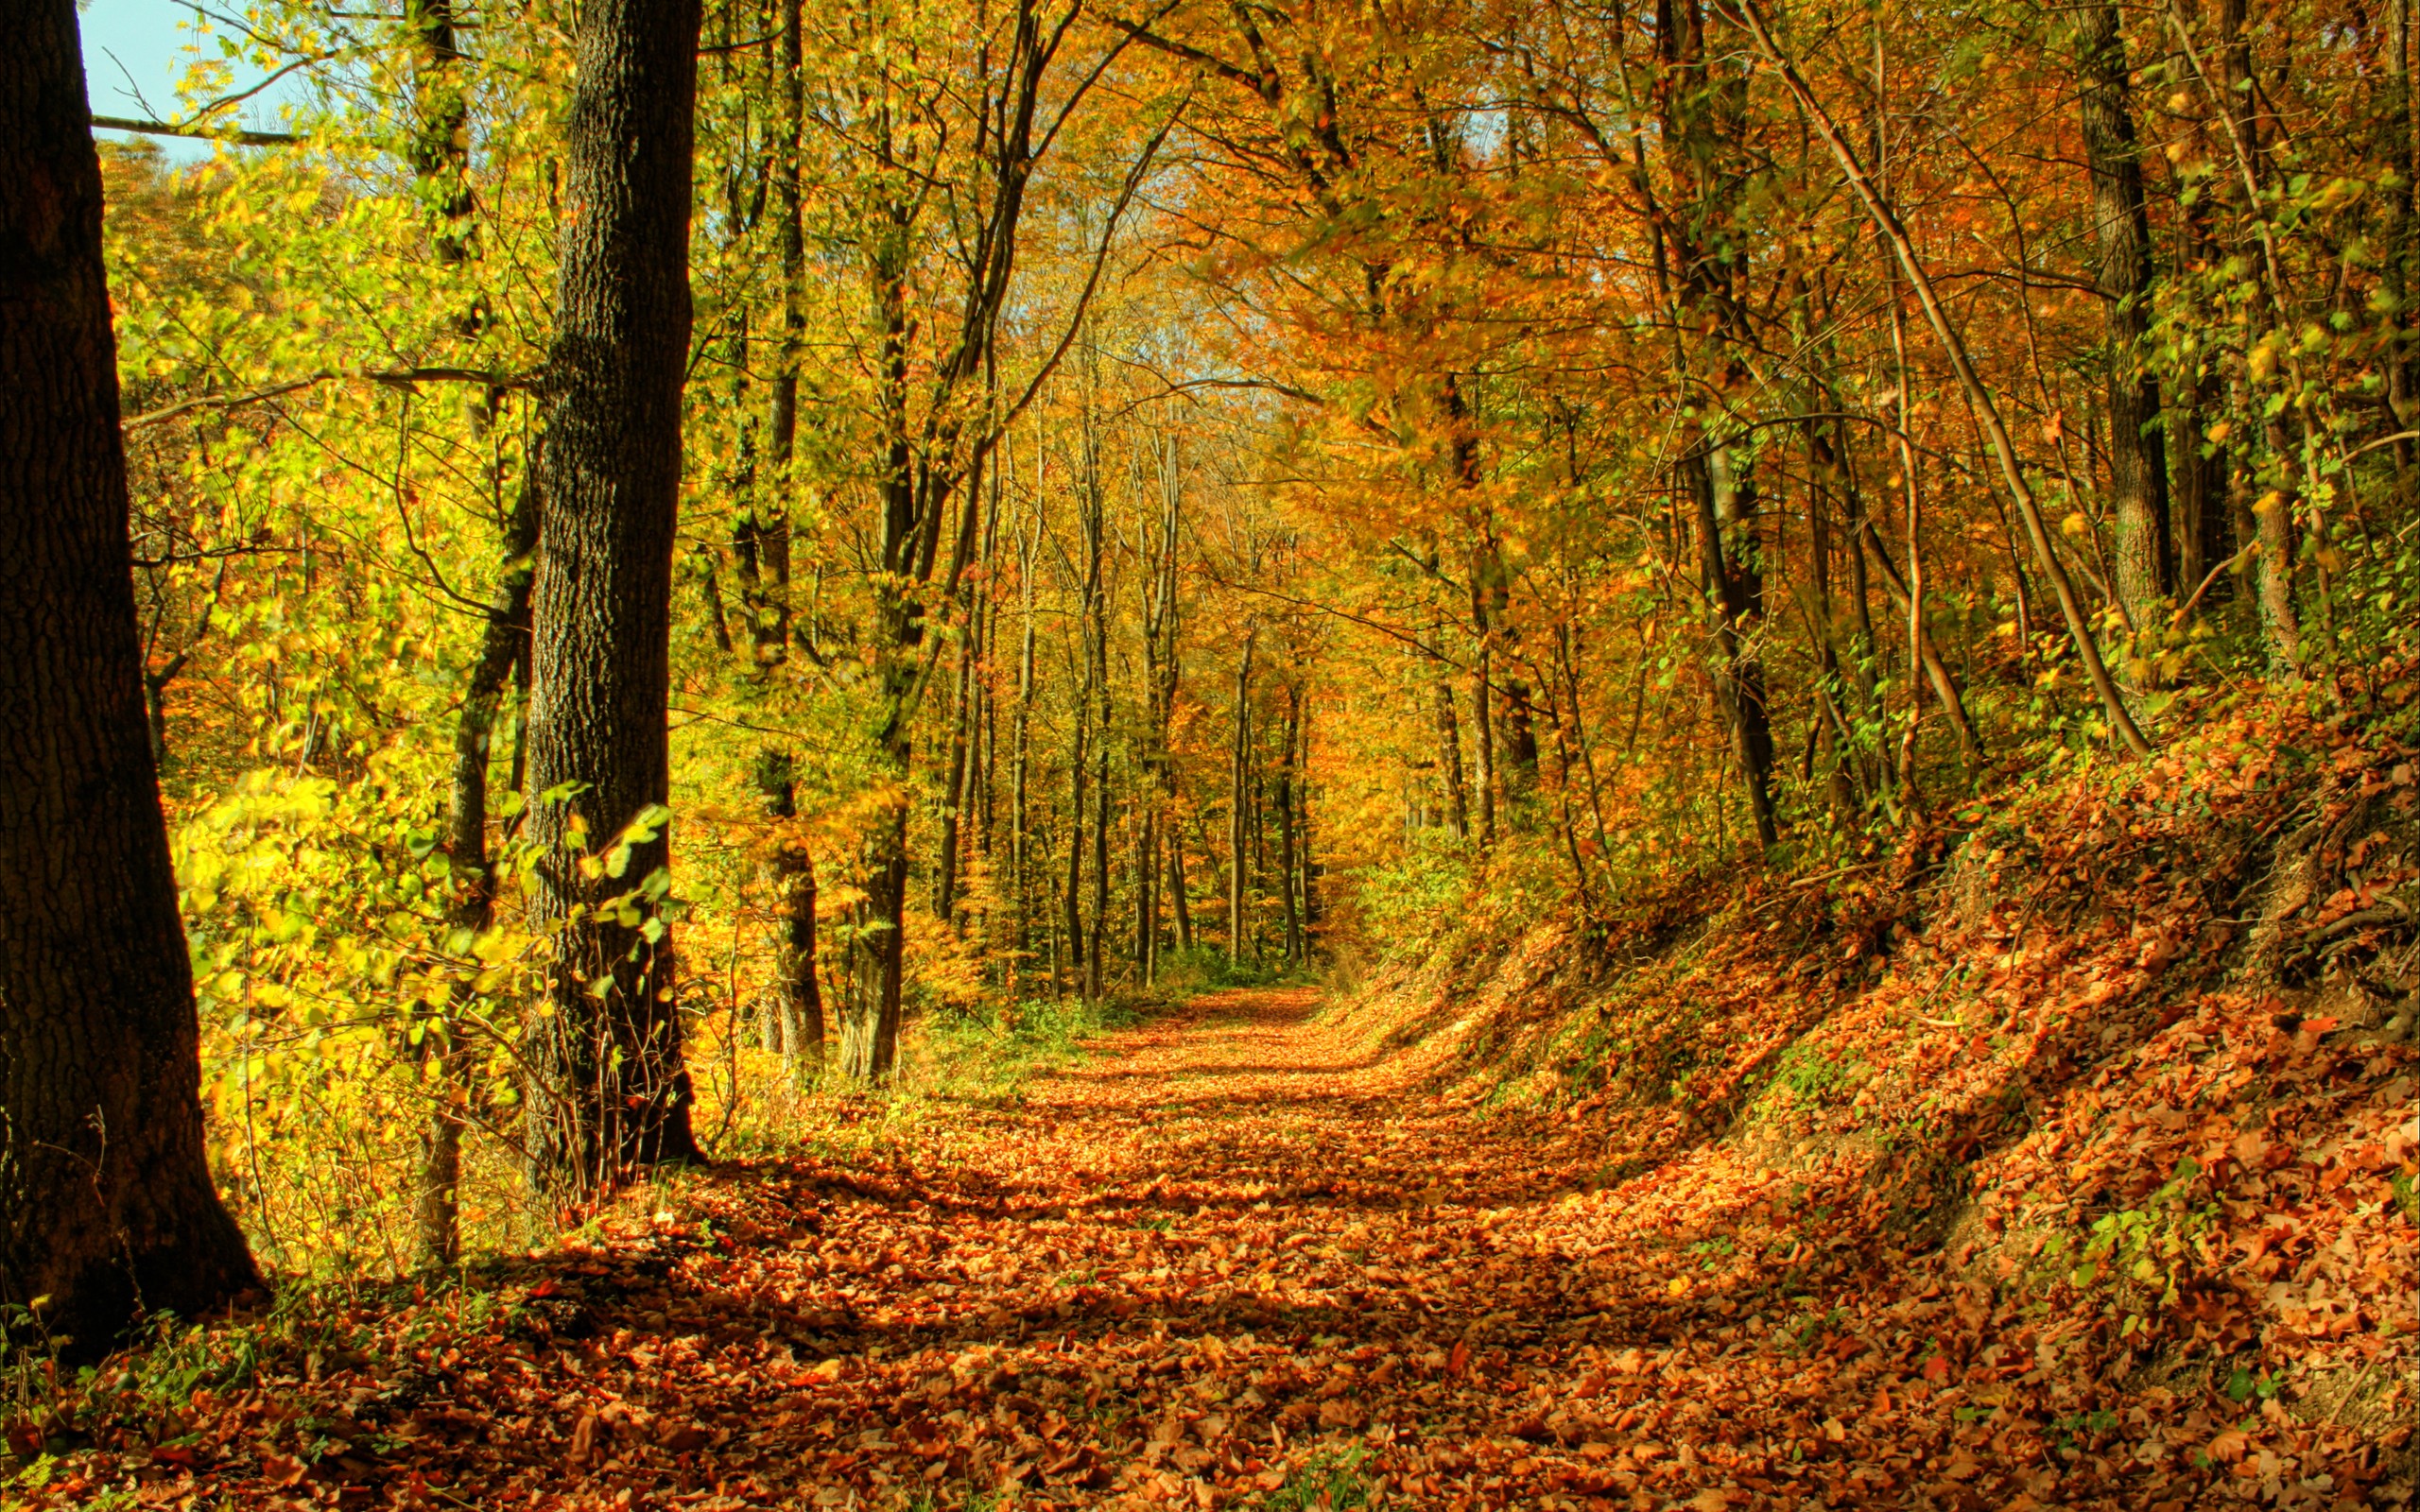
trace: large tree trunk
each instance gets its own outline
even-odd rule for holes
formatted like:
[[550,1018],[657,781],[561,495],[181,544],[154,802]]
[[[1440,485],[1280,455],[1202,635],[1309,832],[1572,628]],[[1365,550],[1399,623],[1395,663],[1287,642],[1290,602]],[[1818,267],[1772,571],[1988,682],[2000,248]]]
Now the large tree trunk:
[[2105,304],[2106,387],[2111,482],[2117,526],[2116,591],[2136,632],[2151,628],[2159,600],[2172,592],[2174,557],[2168,509],[2168,480],[2159,383],[2143,361],[2152,294],[2151,241],[2137,137],[2131,107],[2127,53],[2115,0],[2098,0],[2083,12],[2078,42],[2079,97],[2100,255],[2097,280]]
[[543,855],[534,874],[532,919],[556,932],[547,1004],[531,1021],[527,1143],[542,1187],[581,1189],[610,1182],[633,1166],[698,1157],[674,988],[674,953],[661,904],[669,857],[667,716],[669,594],[682,462],[682,397],[691,322],[687,265],[698,0],[587,0],[576,42],[578,83],[567,130],[568,180],[545,430],[537,470],[542,519],[535,587],[528,828]]
[[46,1297],[42,1319],[74,1359],[97,1356],[147,1308],[196,1314],[259,1282],[243,1237],[215,1192],[205,1154],[193,988],[145,714],[113,335],[102,253],[102,189],[83,84],[73,0],[38,0],[19,17],[0,76],[0,549],[7,583],[0,594],[0,1304],[23,1306]]

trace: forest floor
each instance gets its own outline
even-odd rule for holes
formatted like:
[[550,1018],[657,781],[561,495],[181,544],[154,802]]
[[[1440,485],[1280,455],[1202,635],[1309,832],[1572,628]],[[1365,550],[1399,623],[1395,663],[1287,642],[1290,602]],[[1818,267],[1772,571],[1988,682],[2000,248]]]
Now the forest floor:
[[2031,1350],[2002,1359],[1990,1313],[1871,1246],[1819,1320],[1784,1294],[1785,1262],[1858,1243],[1806,1225],[1694,1240],[1668,1207],[1602,1179],[1605,1144],[1565,1121],[1492,1115],[1443,1092],[1431,1053],[1386,1048],[1311,988],[1212,993],[1118,1034],[996,1105],[966,1104],[856,1148],[717,1170],[635,1194],[571,1245],[450,1291],[366,1299],[346,1315],[354,1342],[264,1355],[249,1380],[159,1404],[158,1365],[89,1384],[71,1436],[0,1486],[0,1506],[792,1507],[1041,1506],[2118,1506],[2148,1512],[2256,1496],[2277,1504],[2352,1504],[2359,1482],[2324,1468],[2361,1435],[2279,1437],[2201,1420],[2157,1425],[2139,1404],[2059,1421]]

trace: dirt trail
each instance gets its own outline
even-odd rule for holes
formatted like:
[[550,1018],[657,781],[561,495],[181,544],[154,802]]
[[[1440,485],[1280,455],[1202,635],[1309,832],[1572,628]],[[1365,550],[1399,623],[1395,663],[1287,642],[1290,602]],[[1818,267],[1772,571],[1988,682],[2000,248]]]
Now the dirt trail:
[[[144,1472],[233,1505],[540,1507],[1238,1506],[2118,1506],[2144,1512],[2215,1503],[2228,1475],[2195,1469],[2111,1414],[2088,1432],[2056,1419],[2034,1355],[1940,1285],[1886,1274],[1873,1290],[1827,1286],[1818,1326],[1798,1321],[1806,1257],[1763,1191],[1709,1150],[1601,1193],[1579,1185],[1603,1148],[1571,1132],[1485,1118],[1426,1091],[1421,1055],[1374,1056],[1307,990],[1216,994],[1109,1040],[1008,1108],[971,1108],[875,1159],[806,1159],[721,1172],[516,1275],[490,1312],[446,1297],[376,1320],[389,1350],[313,1362],[312,1381],[268,1381],[216,1407],[216,1427],[186,1458]],[[1737,1183],[1736,1222],[1706,1228],[1706,1181]]]

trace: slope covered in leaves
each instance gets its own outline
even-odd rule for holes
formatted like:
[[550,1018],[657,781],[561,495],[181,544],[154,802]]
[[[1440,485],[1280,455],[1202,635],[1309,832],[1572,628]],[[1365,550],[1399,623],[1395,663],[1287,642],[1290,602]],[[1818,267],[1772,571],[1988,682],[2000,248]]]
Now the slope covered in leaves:
[[[1611,1243],[1656,1233],[1705,1260],[1672,1289],[1789,1318],[1802,1347],[1829,1353],[1874,1411],[1840,1415],[1846,1440],[1887,1454],[1915,1425],[1888,1410],[1901,1374],[1955,1390],[1952,1477],[1987,1504],[2074,1499],[2092,1466],[2185,1504],[2237,1492],[2287,1504],[2409,1501],[2415,1389],[2414,1010],[2420,1004],[2413,752],[2386,729],[2261,702],[2210,718],[2206,734],[2161,759],[1946,813],[1872,862],[1725,893],[1704,886],[1660,899],[1590,936],[1465,917],[1456,939],[1379,986],[1370,1027],[1448,1052],[1447,1079],[1496,1107],[1564,1121],[1596,1147],[1591,1184],[1619,1194]],[[1994,1481],[2010,1453],[2057,1470],[2053,1485]]]

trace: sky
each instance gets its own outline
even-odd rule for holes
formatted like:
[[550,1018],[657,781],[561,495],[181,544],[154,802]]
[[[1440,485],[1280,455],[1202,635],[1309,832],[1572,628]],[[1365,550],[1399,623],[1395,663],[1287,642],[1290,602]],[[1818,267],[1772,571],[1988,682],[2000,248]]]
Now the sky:
[[[171,0],[78,0],[88,94],[94,114],[153,119],[171,118],[181,111],[175,89],[191,56],[184,51],[192,40],[193,9]],[[244,126],[274,130],[279,125],[278,105],[286,96],[286,84],[299,84],[299,76],[245,103],[236,112]],[[206,159],[213,149],[209,143],[153,137],[173,163]],[[258,70],[239,65],[237,88],[246,87],[259,77]],[[98,135],[129,140],[127,133],[103,131]]]

